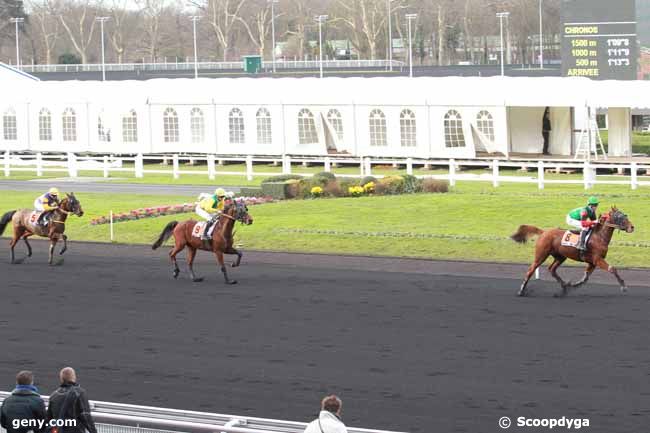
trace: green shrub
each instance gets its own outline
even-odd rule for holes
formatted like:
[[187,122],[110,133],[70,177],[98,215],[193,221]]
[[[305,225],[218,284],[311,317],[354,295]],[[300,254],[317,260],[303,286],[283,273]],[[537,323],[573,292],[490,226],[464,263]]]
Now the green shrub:
[[288,180],[298,179],[303,179],[304,177],[300,175],[296,174],[281,174],[283,175],[278,175],[272,176],[263,180],[261,184],[267,183],[284,182]]
[[402,176],[404,180],[404,193],[416,193],[422,191],[422,181],[415,176],[406,174]]
[[312,178],[312,183],[313,181],[314,186],[323,186],[327,184],[328,182],[337,180],[336,179],[336,177],[333,173],[329,172],[320,172],[315,174]]
[[424,179],[422,183],[422,191],[426,193],[444,193],[448,192],[449,188],[449,182],[445,180],[440,180],[434,179],[428,178],[430,179]]
[[240,189],[239,196],[250,197],[259,197],[264,195],[261,187],[241,187]]
[[373,176],[366,176],[361,179],[360,186],[363,186],[369,183],[370,182],[372,182],[376,184],[378,183],[378,180]]
[[327,183],[323,188],[324,194],[328,196],[335,197],[340,197],[344,196],[343,190],[342,189],[339,183],[339,181],[335,180]]
[[376,186],[376,193],[389,195],[402,194],[405,188],[405,179],[401,176],[396,175],[392,176],[383,177]]

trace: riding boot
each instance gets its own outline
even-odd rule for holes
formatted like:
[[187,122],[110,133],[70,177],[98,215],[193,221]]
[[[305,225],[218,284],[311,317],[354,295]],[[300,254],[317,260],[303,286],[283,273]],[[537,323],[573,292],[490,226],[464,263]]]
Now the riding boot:
[[578,247],[576,248],[582,252],[585,252],[586,250],[586,239],[589,232],[589,230],[582,230],[580,236],[580,241]]
[[209,241],[210,239],[209,234],[208,234],[213,223],[213,219],[209,219],[211,220],[206,221],[205,228],[201,238],[202,241]]

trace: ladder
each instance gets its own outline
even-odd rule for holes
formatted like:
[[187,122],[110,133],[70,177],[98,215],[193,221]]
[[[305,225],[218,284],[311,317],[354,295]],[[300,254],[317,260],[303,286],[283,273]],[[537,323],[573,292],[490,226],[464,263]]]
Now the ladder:
[[587,161],[591,160],[593,154],[593,159],[599,160],[599,150],[604,160],[607,160],[607,156],[604,147],[597,122],[595,113],[592,114],[592,109],[588,105],[586,108],[585,120],[579,136],[574,159],[583,159]]

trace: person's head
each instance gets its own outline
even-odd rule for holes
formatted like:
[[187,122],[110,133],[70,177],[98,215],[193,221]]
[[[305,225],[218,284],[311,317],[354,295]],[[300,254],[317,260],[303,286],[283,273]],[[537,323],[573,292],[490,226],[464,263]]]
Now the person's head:
[[16,384],[19,385],[33,385],[34,381],[34,377],[32,372],[30,371],[20,371],[16,376]]
[[76,373],[74,369],[70,367],[64,367],[60,372],[59,376],[61,384],[70,383],[76,383],[77,379],[76,377]]
[[53,187],[54,188],[50,188],[48,192],[49,192],[50,195],[54,197],[58,197],[59,195],[59,191],[58,189]]
[[549,107],[546,107],[544,111],[544,116],[548,116],[550,114],[550,110]]
[[215,191],[215,195],[216,195],[218,199],[222,200],[226,195],[226,191],[222,188],[217,188]]
[[591,209],[596,210],[599,204],[598,198],[594,196],[590,196],[588,200],[588,205]]
[[324,397],[321,403],[321,410],[330,412],[338,416],[340,416],[342,406],[342,402],[340,398],[335,395],[330,395],[325,397]]

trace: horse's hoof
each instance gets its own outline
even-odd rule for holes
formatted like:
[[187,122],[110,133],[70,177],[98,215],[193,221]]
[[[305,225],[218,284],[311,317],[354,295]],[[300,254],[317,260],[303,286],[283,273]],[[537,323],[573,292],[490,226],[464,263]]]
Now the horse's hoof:
[[202,282],[205,279],[202,277],[196,277],[198,278],[194,278],[192,281],[196,283]]
[[235,262],[234,261],[231,265],[232,268],[235,268],[239,266],[239,264]]
[[226,283],[232,285],[237,284],[237,280],[231,280]]
[[627,293],[628,290],[627,286],[621,286],[620,289],[621,293]]
[[517,294],[517,296],[522,297],[526,297],[526,292],[524,291],[519,291]]
[[175,279],[179,276],[180,272],[179,270],[174,270],[173,273],[173,278]]

